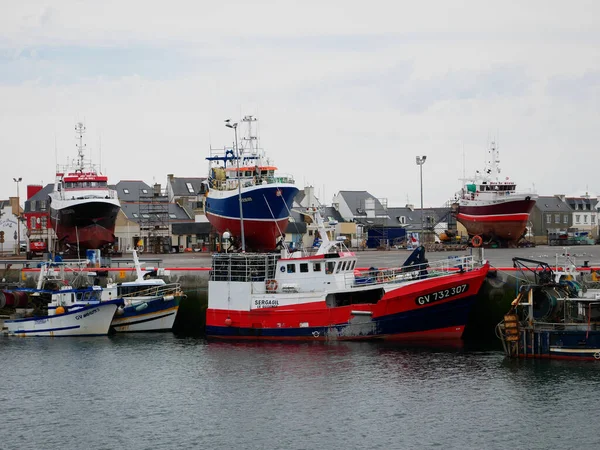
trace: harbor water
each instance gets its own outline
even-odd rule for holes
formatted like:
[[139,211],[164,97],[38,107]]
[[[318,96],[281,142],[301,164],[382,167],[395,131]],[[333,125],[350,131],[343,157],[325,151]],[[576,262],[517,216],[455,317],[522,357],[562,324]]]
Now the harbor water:
[[600,390],[600,364],[552,361],[508,361],[496,345],[479,348],[410,348],[382,343],[335,342],[331,343],[223,343],[165,333],[87,338],[0,338],[1,422],[0,449],[37,449],[265,449],[359,448],[380,449],[438,448],[509,449],[599,448],[597,394]]

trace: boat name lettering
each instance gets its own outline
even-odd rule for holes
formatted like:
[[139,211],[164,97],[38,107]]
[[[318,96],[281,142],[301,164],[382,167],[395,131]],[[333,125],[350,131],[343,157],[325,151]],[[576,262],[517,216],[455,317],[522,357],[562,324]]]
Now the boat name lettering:
[[254,300],[254,308],[268,308],[280,306],[277,299],[256,299],[258,300]]
[[37,319],[36,321],[35,319],[35,324],[43,324],[47,322],[49,320],[47,319]]
[[454,296],[462,294],[468,290],[468,284],[462,284],[446,289],[437,291],[417,297],[415,301],[417,305],[425,305],[434,302],[446,299]]
[[252,198],[250,197],[242,197],[241,201],[244,202],[252,202]]
[[76,320],[80,320],[94,314],[100,310],[99,308],[95,308],[95,309],[88,311],[83,314],[76,315],[75,318]]

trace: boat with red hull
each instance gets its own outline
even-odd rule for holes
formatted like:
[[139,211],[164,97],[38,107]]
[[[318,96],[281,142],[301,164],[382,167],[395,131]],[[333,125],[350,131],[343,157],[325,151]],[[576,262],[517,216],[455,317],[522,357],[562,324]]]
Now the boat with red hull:
[[116,191],[108,187],[108,180],[106,176],[101,174],[92,164],[84,159],[84,151],[83,136],[86,128],[79,122],[75,128],[79,139],[77,160],[72,164],[57,170],[54,188],[49,195],[50,221],[62,250],[72,249],[82,252],[88,249],[103,249],[113,244],[115,240],[114,232],[116,220],[120,207]]
[[423,247],[419,247],[401,268],[358,270],[356,255],[328,239],[321,217],[317,214],[314,218],[319,226],[322,242],[316,254],[306,256],[298,253],[268,254],[214,254],[209,284],[206,329],[207,337],[222,339],[295,340],[361,340],[380,339],[410,341],[444,341],[461,339],[472,306],[488,272],[488,263],[478,264],[471,256],[432,263],[425,262]]
[[[270,251],[275,248],[278,240],[285,231],[294,198],[298,191],[291,176],[279,174],[276,167],[272,164],[258,144],[258,139],[253,130],[253,125],[257,119],[252,116],[245,116],[242,120],[247,126],[247,133],[234,148],[211,149],[210,156],[206,158],[209,162],[209,176],[207,180],[208,187],[205,200],[205,215],[220,235],[227,231],[239,241],[243,232],[247,249],[254,251]],[[237,124],[230,125],[237,130]]]
[[478,171],[474,178],[467,181],[457,196],[459,201],[454,205],[456,218],[466,229],[470,236],[481,236],[483,240],[488,242],[493,241],[510,246],[514,244],[525,235],[530,213],[537,199],[537,195],[529,192],[517,192],[515,183],[506,178],[500,179],[498,152],[493,141],[490,149],[491,159],[483,174]]

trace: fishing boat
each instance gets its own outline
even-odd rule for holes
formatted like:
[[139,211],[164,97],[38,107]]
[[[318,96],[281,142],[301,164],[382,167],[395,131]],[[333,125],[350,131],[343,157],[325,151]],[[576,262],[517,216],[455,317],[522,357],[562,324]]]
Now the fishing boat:
[[464,180],[463,188],[456,196],[457,201],[453,206],[457,220],[465,227],[475,246],[494,242],[503,246],[514,246],[525,234],[530,214],[538,196],[530,192],[520,192],[516,190],[517,185],[507,177],[502,179],[501,175],[499,155],[495,142],[491,142],[490,152],[490,159],[483,172],[477,171],[473,178]]
[[356,255],[344,247],[341,241],[329,238],[328,231],[318,210],[312,209],[304,212],[310,215],[321,237],[319,247],[314,254],[284,250],[280,253],[223,253],[213,255],[208,291],[208,306],[206,318],[206,337],[218,339],[347,340],[380,339],[412,341],[436,341],[457,340],[461,338],[472,306],[489,269],[488,262],[479,263],[471,256],[450,259],[428,264],[422,246],[416,249],[402,267],[382,269],[373,268],[362,270],[358,268]]
[[[506,356],[513,358],[538,358],[584,360],[600,360],[600,290],[596,280],[596,287],[588,288],[585,283],[573,260],[566,254],[563,268],[557,265],[553,268],[545,262],[513,257],[513,264],[520,272],[520,279],[530,280],[522,286],[509,311],[497,327],[497,333],[502,342]],[[597,272],[592,273],[598,280]]]
[[85,159],[83,139],[85,128],[82,123],[78,123],[75,128],[78,139],[78,158],[72,164],[57,167],[54,189],[49,195],[50,221],[62,250],[71,250],[82,254],[88,249],[103,249],[113,244],[115,240],[114,232],[116,219],[120,208],[120,204],[116,191],[108,186],[108,178],[100,172],[98,168],[89,161]]
[[32,316],[4,321],[5,330],[9,336],[27,337],[32,336],[58,337],[69,336],[95,336],[108,334],[112,320],[119,305],[124,302],[120,299],[114,299],[107,301],[101,301],[101,287],[95,286],[75,288],[67,282],[64,273],[64,266],[61,264],[59,271],[47,264],[42,264],[37,287],[32,289],[23,288],[17,291],[27,293],[34,307]]
[[[231,148],[211,149],[210,156],[206,158],[209,162],[209,172],[205,202],[205,215],[220,235],[228,231],[239,243],[243,233],[245,240],[245,247],[254,251],[269,251],[275,248],[279,237],[285,232],[293,201],[298,191],[292,176],[280,174],[260,146],[253,126],[257,119],[252,116],[246,116],[240,121],[246,124],[247,134]],[[237,122],[230,127],[235,127],[237,141]]]
[[102,290],[102,298],[106,301],[118,298],[122,299],[123,303],[116,312],[111,324],[112,328],[117,332],[137,332],[168,331],[172,330],[178,312],[180,300],[185,296],[179,283],[167,284],[162,278],[149,278],[155,271],[144,273],[135,250],[133,256],[137,279],[131,282],[110,283]]

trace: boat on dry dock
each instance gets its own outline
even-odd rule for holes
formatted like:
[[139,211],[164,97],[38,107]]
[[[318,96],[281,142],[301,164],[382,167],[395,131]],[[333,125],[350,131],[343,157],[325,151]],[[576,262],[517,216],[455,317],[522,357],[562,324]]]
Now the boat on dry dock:
[[463,188],[457,195],[457,202],[453,206],[457,220],[464,226],[475,244],[490,243],[494,242],[503,246],[513,246],[524,236],[531,211],[538,196],[530,192],[517,192],[516,184],[507,177],[500,177],[500,171],[498,152],[496,145],[493,141],[489,151],[490,155],[488,163],[483,172],[477,171],[474,177],[465,181]]
[[318,210],[306,210],[317,226],[322,241],[316,253],[308,254],[302,252],[217,254],[213,255],[208,292],[208,307],[206,315],[206,333],[208,338],[233,339],[340,340],[382,339],[411,341],[416,340],[434,341],[460,339],[467,322],[470,311],[489,269],[488,262],[480,264],[470,256],[427,263],[422,246],[417,249],[403,266],[396,268],[359,270],[356,255],[342,246],[341,242],[331,239]]

